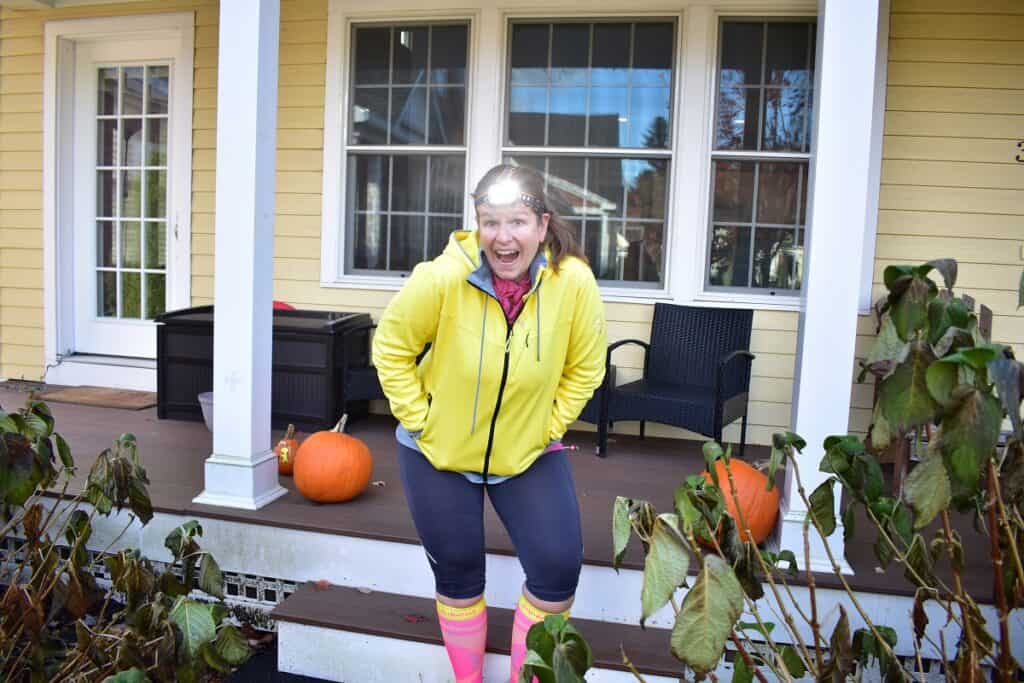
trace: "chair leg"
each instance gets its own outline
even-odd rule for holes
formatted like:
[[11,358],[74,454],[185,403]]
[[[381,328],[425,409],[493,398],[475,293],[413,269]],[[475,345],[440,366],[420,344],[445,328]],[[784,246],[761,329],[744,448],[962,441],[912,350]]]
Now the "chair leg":
[[608,415],[610,398],[606,387],[602,387],[601,392],[601,396],[599,406],[598,429],[596,455],[600,457],[607,457],[607,445],[609,425]]
[[739,456],[741,459],[744,458],[745,446],[746,435],[747,421],[747,415],[745,412],[741,421],[741,430],[740,439]]
[[640,423],[639,429],[639,433],[640,439],[644,439],[645,437],[645,420],[641,420]]

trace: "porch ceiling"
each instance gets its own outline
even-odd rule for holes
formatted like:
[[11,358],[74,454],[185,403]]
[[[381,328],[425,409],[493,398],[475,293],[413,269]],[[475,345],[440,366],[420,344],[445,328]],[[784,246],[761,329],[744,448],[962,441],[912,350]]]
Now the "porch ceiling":
[[[191,501],[203,487],[203,464],[211,452],[212,436],[201,422],[158,420],[155,408],[135,411],[50,403],[58,431],[67,439],[79,469],[71,488],[79,491],[97,453],[111,445],[118,433],[135,433],[140,447],[139,455],[151,482],[150,493],[155,511],[399,542],[419,543],[401,489],[394,449],[394,421],[388,416],[371,416],[352,425],[349,432],[365,441],[376,458],[372,480],[384,484],[370,487],[358,498],[345,504],[327,505],[312,503],[296,491],[290,477],[280,477],[289,493],[256,512],[195,504]],[[661,511],[671,510],[674,489],[686,476],[703,469],[699,442],[618,436],[611,442],[609,459],[593,457],[594,435],[588,432],[571,432],[565,442],[579,445],[580,451],[572,457],[583,525],[585,562],[594,565],[611,565],[611,509],[616,495],[647,499]],[[876,567],[866,520],[858,520],[858,539],[846,545],[846,558],[856,573],[848,579],[855,590],[867,592],[912,595],[910,585],[895,566],[885,573]],[[989,602],[992,586],[986,539],[955,514],[954,523],[964,538],[966,560],[965,587],[975,598]],[[512,544],[490,505],[486,509],[487,549],[493,553],[514,555]],[[0,406],[11,411],[24,403],[27,394],[0,383]],[[632,543],[623,565],[642,570],[643,560],[638,543]],[[815,574],[818,586],[841,587],[832,575]],[[748,461],[767,458],[767,449],[749,446]]]

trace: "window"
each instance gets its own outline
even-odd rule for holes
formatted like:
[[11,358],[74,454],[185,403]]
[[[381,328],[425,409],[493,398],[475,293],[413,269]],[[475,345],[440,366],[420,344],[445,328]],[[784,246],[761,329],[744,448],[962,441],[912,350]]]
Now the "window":
[[464,24],[405,24],[401,25],[355,25],[351,66],[351,115],[346,147],[347,178],[346,225],[346,272],[369,274],[396,274],[409,272],[416,264],[440,254],[451,231],[462,227],[465,184],[465,138],[468,26]]
[[572,225],[598,279],[607,285],[654,288],[664,286],[666,224],[672,126],[672,101],[675,25],[673,21],[524,23],[511,23],[503,153],[506,162],[532,166],[545,174],[548,189],[559,212]]
[[711,166],[710,234],[705,285],[711,290],[797,294],[802,279],[812,115],[815,26],[814,21],[729,21],[721,23]]

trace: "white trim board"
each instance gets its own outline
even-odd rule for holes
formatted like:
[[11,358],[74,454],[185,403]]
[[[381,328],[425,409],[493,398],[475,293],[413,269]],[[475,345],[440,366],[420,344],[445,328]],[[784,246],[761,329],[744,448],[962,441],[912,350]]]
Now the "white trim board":
[[71,136],[75,111],[72,98],[63,94],[73,91],[75,44],[131,40],[168,39],[178,41],[179,53],[176,58],[174,94],[171,99],[174,122],[169,141],[179,158],[168,172],[168,183],[172,191],[172,205],[168,211],[168,220],[176,237],[168,243],[167,310],[188,306],[191,294],[191,224],[193,60],[194,56],[194,12],[171,13],[47,21],[44,28],[43,119],[43,209],[44,357],[46,366],[54,366],[75,349],[74,338],[73,282],[67,280],[73,270],[70,228],[74,177],[70,154],[63,152],[73,147]]

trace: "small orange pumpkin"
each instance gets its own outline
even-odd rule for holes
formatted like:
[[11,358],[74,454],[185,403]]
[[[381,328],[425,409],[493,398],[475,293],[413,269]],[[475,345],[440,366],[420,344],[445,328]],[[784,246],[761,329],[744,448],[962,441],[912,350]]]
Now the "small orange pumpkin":
[[293,475],[294,460],[299,448],[299,443],[295,436],[295,428],[293,424],[289,424],[286,433],[273,449],[278,458],[278,470],[280,475]]
[[[729,470],[732,474],[739,506],[743,513],[743,519],[749,527],[755,543],[759,544],[767,538],[774,528],[778,517],[780,498],[778,487],[773,487],[770,491],[766,490],[768,480],[765,474],[740,460],[733,458],[729,461]],[[716,472],[728,512],[735,521],[741,541],[749,540],[743,528],[729,482],[725,464],[721,459],[715,462]],[[707,481],[712,482],[711,473],[704,471],[703,476]]]
[[365,442],[342,432],[348,415],[344,415],[332,430],[316,432],[302,442],[294,459],[294,481],[297,489],[308,499],[322,503],[346,501],[358,495],[368,486],[372,472],[373,458]]

